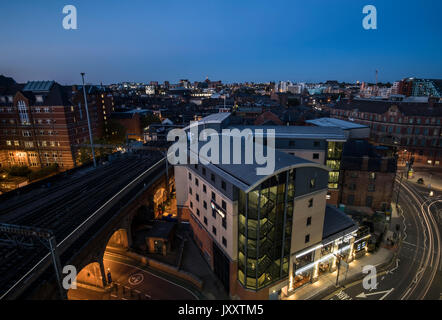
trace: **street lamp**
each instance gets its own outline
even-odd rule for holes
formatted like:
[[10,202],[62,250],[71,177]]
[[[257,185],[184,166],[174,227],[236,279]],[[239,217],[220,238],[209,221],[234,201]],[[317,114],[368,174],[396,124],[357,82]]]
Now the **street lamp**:
[[396,209],[398,208],[398,204],[400,191],[402,183],[403,174],[402,170],[401,173],[398,189],[396,203]]
[[88,110],[88,106],[86,92],[84,78],[85,73],[83,71],[81,74],[82,77],[83,91],[84,98],[85,108],[87,119],[89,134],[90,139],[91,149],[93,160],[94,167],[97,167],[96,162],[94,150],[93,139],[91,127],[89,114]]

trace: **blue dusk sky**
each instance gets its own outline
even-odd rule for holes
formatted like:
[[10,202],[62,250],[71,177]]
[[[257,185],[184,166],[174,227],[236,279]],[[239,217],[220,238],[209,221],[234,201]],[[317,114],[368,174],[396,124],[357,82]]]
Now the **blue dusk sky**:
[[[248,81],[261,82],[283,80],[314,82],[329,80],[375,82],[375,69],[379,70],[379,82],[390,82],[407,77],[442,78],[442,1],[435,0],[247,0],[43,0],[0,1],[0,74],[11,76],[18,82],[33,80],[55,80],[62,84],[80,83],[80,72],[86,72],[87,82],[108,84],[124,81],[148,82],[152,80],[176,82],[183,78],[193,81],[206,79],[239,82]],[[66,30],[62,28],[63,7],[70,4],[77,6],[78,30]],[[377,7],[377,30],[364,30],[362,8],[369,3]]]

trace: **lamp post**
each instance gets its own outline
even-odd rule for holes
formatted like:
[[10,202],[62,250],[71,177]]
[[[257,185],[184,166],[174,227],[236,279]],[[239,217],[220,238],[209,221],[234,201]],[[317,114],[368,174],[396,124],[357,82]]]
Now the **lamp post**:
[[89,114],[88,110],[88,106],[86,92],[84,78],[85,73],[83,71],[81,74],[82,78],[83,90],[84,100],[85,108],[87,119],[89,134],[90,139],[91,149],[93,160],[94,167],[97,167],[96,162],[94,150],[93,139],[91,127]]
[[402,171],[401,173],[400,180],[398,188],[396,203],[396,208],[398,208],[398,204],[400,191],[402,183],[403,173]]

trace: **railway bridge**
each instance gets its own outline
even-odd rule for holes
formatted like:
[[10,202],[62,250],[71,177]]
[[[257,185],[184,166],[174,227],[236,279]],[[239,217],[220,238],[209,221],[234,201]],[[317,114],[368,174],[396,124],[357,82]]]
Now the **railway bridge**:
[[[55,208],[59,213],[58,219],[50,219],[40,211],[36,209],[24,214],[22,218],[9,219],[17,224],[40,227],[45,225],[44,221],[49,220],[48,229],[53,230],[56,240],[56,256],[59,261],[59,272],[67,265],[74,266],[78,272],[77,279],[78,285],[87,285],[104,288],[107,284],[105,266],[103,258],[107,246],[112,247],[127,249],[131,246],[132,223],[141,205],[152,205],[154,196],[160,189],[172,188],[173,180],[173,170],[167,167],[165,158],[157,158],[147,166],[145,160],[141,166],[139,162],[129,166],[130,172],[119,171],[118,168],[104,170],[101,176],[92,179],[95,183],[93,187],[86,188],[80,184],[64,196],[60,195],[62,205]],[[60,298],[60,293],[64,299],[67,295],[67,290],[59,288],[56,273],[54,269],[54,257],[47,248],[37,241],[35,245],[24,249],[18,242],[13,246],[6,247],[0,243],[0,250],[11,250],[19,256],[25,256],[29,259],[18,259],[10,253],[0,260],[0,268],[8,268],[4,274],[0,276],[0,299],[43,299]],[[101,193],[109,184],[113,186],[107,192]],[[76,197],[75,190],[82,193],[84,197]],[[76,202],[70,203],[68,198],[75,198]],[[34,213],[40,213],[40,216],[34,217]],[[95,195],[100,198],[93,199]],[[11,269],[14,265],[18,267]]]

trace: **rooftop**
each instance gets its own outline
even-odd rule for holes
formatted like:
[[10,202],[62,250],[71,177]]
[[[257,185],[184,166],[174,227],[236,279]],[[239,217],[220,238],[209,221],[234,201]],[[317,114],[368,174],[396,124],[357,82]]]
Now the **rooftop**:
[[367,126],[359,124],[354,122],[342,120],[334,118],[318,118],[320,119],[306,120],[306,123],[308,123],[321,127],[336,127],[340,128],[344,130],[355,129],[363,128],[367,128]]
[[332,240],[331,238],[333,238],[341,236],[357,230],[358,228],[355,222],[349,217],[345,213],[333,206],[327,205],[325,213],[323,229],[323,239]]
[[[227,153],[222,149],[221,142],[219,145],[220,149],[219,156],[222,157],[217,165],[211,162],[206,165],[209,169],[214,171],[222,177],[236,186],[243,191],[248,192],[254,189],[258,185],[271,176],[294,168],[305,167],[314,167],[328,171],[330,170],[324,165],[297,157],[275,149],[275,166],[272,174],[264,175],[258,175],[257,169],[266,167],[267,163],[262,164],[258,164],[252,155],[252,164],[246,164],[245,157],[246,148],[244,146],[244,140],[242,140],[241,155],[241,164],[233,164],[233,147],[234,143],[231,140],[230,147],[230,164],[224,164],[220,162],[227,162],[224,158]],[[268,148],[264,145],[264,154],[268,154]],[[200,153],[200,163],[202,158],[206,160]],[[201,151],[202,144],[198,144]],[[191,157],[195,154],[191,152]]]
[[224,113],[214,113],[207,116],[200,120],[199,123],[220,123],[229,117],[231,113],[227,112],[222,112]]
[[241,130],[249,128],[253,131],[257,129],[263,129],[267,130],[271,129],[275,130],[275,138],[288,138],[311,139],[321,139],[332,140],[347,141],[346,136],[341,128],[333,127],[323,127],[301,126],[236,126],[234,127],[229,127],[229,129],[237,128]]
[[161,221],[154,221],[152,228],[146,233],[146,237],[157,238],[167,239],[175,226],[175,223],[171,222]]
[[41,92],[47,92],[51,89],[55,82],[53,81],[29,81],[22,90],[24,91]]

